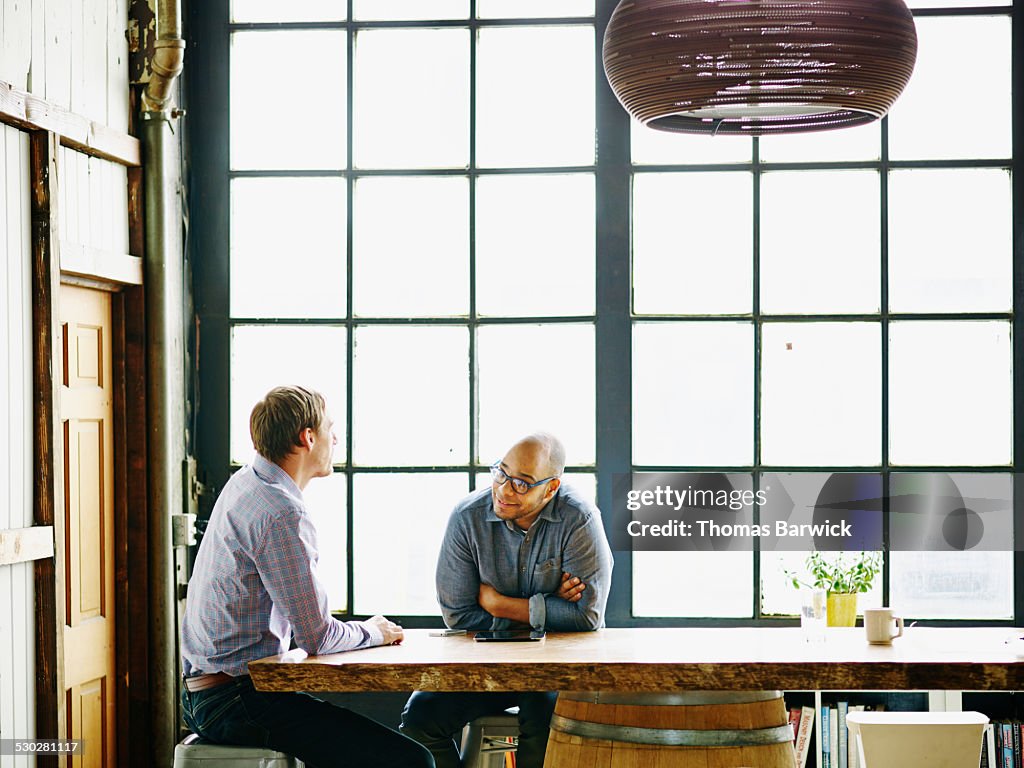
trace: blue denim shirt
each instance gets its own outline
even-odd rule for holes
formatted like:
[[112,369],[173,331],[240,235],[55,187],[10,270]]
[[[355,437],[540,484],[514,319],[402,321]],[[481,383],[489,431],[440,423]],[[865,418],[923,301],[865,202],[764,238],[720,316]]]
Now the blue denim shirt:
[[[437,596],[446,625],[452,628],[473,630],[511,627],[512,621],[493,617],[478,604],[479,585],[485,582],[507,597],[529,598],[530,625],[555,631],[586,631],[602,627],[610,586],[613,561],[598,509],[573,489],[563,483],[527,532],[501,519],[494,512],[490,486],[477,491],[462,500],[452,512],[442,544],[436,572]],[[563,571],[578,577],[587,585],[579,601],[569,602],[556,596]]]

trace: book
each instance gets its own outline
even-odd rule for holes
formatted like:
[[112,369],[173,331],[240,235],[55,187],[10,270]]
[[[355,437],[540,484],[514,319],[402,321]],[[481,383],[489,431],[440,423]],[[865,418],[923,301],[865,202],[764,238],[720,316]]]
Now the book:
[[839,725],[838,712],[836,707],[831,707],[829,714],[829,736],[831,760],[831,768],[839,768],[839,754],[838,741]]
[[809,706],[802,707],[795,744],[796,764],[797,768],[805,768],[807,764],[810,747],[810,741],[813,730],[815,718],[814,708]]
[[[819,735],[819,740],[821,744],[822,756],[821,768],[833,768],[831,763],[830,744],[830,714],[828,705],[822,705],[821,710],[821,727]],[[1012,768],[1012,766],[1007,766],[1007,768]]]
[[802,712],[801,708],[797,707],[793,707],[789,709],[789,714],[788,721],[793,730],[794,750],[795,748],[795,743],[799,728],[799,723]]
[[1002,746],[1000,758],[999,768],[1015,768],[1014,764],[1012,723],[1006,722],[1001,722],[1000,724]]
[[839,701],[837,704],[837,716],[838,714],[837,731],[838,768],[848,768],[848,728],[846,720],[849,704],[845,701]]

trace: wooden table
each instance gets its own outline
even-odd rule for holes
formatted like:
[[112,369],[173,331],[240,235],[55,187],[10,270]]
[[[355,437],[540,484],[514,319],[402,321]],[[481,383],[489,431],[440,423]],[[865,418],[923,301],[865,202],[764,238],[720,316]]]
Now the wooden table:
[[249,668],[256,688],[268,691],[385,691],[534,690],[658,692],[689,690],[887,690],[1024,690],[1024,665],[1006,639],[1024,635],[1024,631],[1007,628],[933,628],[911,627],[889,647],[868,645],[862,628],[829,628],[823,645],[806,644],[797,628],[606,629],[587,633],[553,633],[540,643],[477,643],[470,636],[430,637],[428,630],[407,630],[404,644],[315,657],[296,651],[250,663]]

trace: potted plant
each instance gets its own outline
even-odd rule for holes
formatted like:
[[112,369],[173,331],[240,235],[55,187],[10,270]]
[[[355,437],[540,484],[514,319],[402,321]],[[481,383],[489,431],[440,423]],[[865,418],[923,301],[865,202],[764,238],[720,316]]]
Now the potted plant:
[[857,593],[866,592],[871,588],[874,579],[882,567],[882,553],[862,551],[850,559],[842,552],[827,557],[824,553],[816,551],[809,554],[806,560],[806,568],[811,578],[809,582],[801,580],[795,572],[785,571],[786,576],[796,588],[803,586],[814,589],[824,589],[827,594],[827,626],[855,626]]

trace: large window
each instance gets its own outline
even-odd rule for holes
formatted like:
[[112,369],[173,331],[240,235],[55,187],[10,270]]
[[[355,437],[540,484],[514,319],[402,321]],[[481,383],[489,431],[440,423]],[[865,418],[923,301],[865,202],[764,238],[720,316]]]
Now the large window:
[[[542,428],[560,435],[568,447],[568,480],[598,499],[610,522],[613,477],[631,471],[723,471],[747,473],[755,484],[770,472],[871,472],[889,486],[922,471],[943,473],[966,495],[1001,484],[1012,499],[1015,427],[1012,170],[1011,8],[932,2],[916,10],[920,51],[915,75],[888,118],[864,127],[793,137],[708,139],[655,132],[631,122],[613,99],[600,71],[600,38],[614,2],[595,0],[351,0],[337,3],[222,0],[192,10],[198,44],[192,66],[196,302],[199,319],[199,451],[207,482],[217,489],[251,454],[247,413],[271,385],[298,381],[322,390],[329,400],[339,437],[334,477],[310,484],[307,497],[320,528],[321,568],[334,610],[437,617],[433,583],[436,555],[448,513],[462,495],[488,482],[486,469],[521,434]],[[802,554],[746,552],[618,552],[608,622],[756,621],[795,613],[796,595],[781,576]],[[1009,619],[1014,615],[1014,557],[1008,546],[995,553],[890,553],[884,577],[863,605],[891,602],[916,619]],[[950,115],[949,92],[966,93],[985,108],[984,124]],[[957,61],[986,61],[984,78]]]

